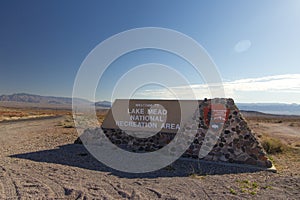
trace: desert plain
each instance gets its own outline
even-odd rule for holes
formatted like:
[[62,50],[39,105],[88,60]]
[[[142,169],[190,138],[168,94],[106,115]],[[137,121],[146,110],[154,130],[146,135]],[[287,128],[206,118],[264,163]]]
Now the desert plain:
[[[259,139],[276,167],[277,173],[258,169],[248,168],[242,165],[234,166],[207,163],[196,160],[190,161],[179,159],[174,163],[160,170],[144,174],[129,174],[111,169],[95,159],[82,145],[74,143],[78,136],[72,120],[72,111],[68,109],[24,108],[19,106],[11,107],[0,107],[0,199],[222,199],[300,199],[300,116],[271,115],[255,112],[242,112],[248,124]],[[98,115],[100,124],[105,116],[105,111],[99,111]]]

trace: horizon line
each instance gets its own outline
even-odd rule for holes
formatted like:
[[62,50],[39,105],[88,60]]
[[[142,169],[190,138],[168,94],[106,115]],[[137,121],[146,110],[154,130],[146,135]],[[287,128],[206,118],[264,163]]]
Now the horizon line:
[[[106,100],[99,100],[93,101],[91,100],[78,97],[67,96],[51,95],[44,95],[35,93],[19,92],[16,92],[8,94],[0,93],[0,97],[3,96],[22,95],[29,95],[43,97],[61,98],[78,99],[88,101],[92,103],[104,102],[108,102],[113,103],[116,99],[127,99],[125,98],[118,98],[114,99],[114,101]],[[220,98],[231,99],[233,99],[235,103],[240,104],[277,104],[296,105],[300,105],[300,103],[296,103],[280,102],[261,101],[253,102],[240,102],[231,97],[221,97]],[[131,100],[198,100],[211,99],[215,99],[213,98],[205,98],[207,97],[194,99],[184,98],[177,99],[175,98],[155,98],[149,97],[151,98],[131,98]],[[219,98],[218,96],[214,98]]]

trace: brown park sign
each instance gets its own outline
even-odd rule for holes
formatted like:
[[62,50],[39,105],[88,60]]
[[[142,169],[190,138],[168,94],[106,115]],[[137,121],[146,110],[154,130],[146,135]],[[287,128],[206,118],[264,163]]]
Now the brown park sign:
[[[182,153],[182,145],[188,144],[183,155],[194,158],[202,158],[209,161],[217,161],[235,163],[240,163],[268,168],[272,167],[272,163],[267,157],[259,141],[251,131],[237,107],[232,99],[216,98],[217,99],[191,100],[135,100],[117,99],[113,104],[102,125],[102,130],[96,127],[95,132],[89,129],[83,134],[83,138],[88,138],[86,144],[91,137],[92,144],[95,144],[95,138],[93,132],[99,136],[103,132],[108,139],[116,146],[130,152],[153,152],[165,149],[171,154],[178,152]],[[193,136],[191,143],[186,143],[186,136]],[[176,144],[174,148],[165,148],[165,146]],[[114,145],[112,149],[118,149]]]
[[170,100],[135,100],[117,99],[114,103],[103,123],[101,128],[108,129],[118,129],[134,131],[153,131],[157,132],[160,130],[164,132],[177,132],[180,128],[180,122],[181,118],[180,105],[178,101]]
[[[180,128],[180,123],[184,123],[188,118],[193,116],[200,102],[201,101],[189,100],[148,100],[134,99],[130,100],[126,99],[117,99],[114,103],[108,114],[105,119],[102,125],[102,129],[120,129],[130,131],[141,131],[158,132],[162,132],[177,133]],[[207,118],[209,116],[203,116]],[[206,115],[208,113],[203,113]]]

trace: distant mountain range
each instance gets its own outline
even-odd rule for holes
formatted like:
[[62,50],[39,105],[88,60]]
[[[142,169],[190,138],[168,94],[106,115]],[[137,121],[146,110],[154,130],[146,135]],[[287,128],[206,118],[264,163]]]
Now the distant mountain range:
[[[71,107],[72,103],[72,98],[68,97],[62,97],[44,96],[31,94],[23,93],[17,93],[19,94],[5,95],[1,95],[0,98],[0,103],[16,103],[21,104],[23,103],[27,105],[31,104],[32,105],[41,105],[45,107],[50,106],[48,107],[53,107],[57,106],[62,107]],[[111,107],[111,103],[107,101],[100,101],[95,103],[95,106],[100,107],[107,108]],[[74,99],[76,103],[81,104],[89,105],[94,103],[92,102],[84,99],[76,98]]]
[[274,103],[237,103],[237,107],[238,106],[240,110],[251,111],[255,111],[272,114],[292,115],[300,115],[300,105],[298,104],[292,104]]
[[[13,105],[18,104],[23,105],[23,104],[40,107],[62,107],[71,108],[72,104],[72,98],[68,97],[62,97],[44,96],[22,93],[7,95],[0,95],[0,105],[9,103]],[[271,103],[236,103],[240,110],[249,111],[254,111],[272,114],[300,115],[300,104],[293,104]],[[80,104],[84,104],[88,105],[95,104],[96,107],[101,108],[111,108],[112,103],[108,101],[99,101],[94,103],[90,101],[82,99],[76,98],[75,101]]]
[[95,103],[95,106],[100,107],[110,108],[112,105],[112,103],[108,101],[99,101]]

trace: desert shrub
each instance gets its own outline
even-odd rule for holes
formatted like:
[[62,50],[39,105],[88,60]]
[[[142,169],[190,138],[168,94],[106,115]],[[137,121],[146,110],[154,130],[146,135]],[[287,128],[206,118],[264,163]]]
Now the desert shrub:
[[262,145],[265,150],[268,154],[272,154],[281,153],[285,150],[286,146],[285,148],[286,144],[285,146],[280,140],[272,138],[264,138],[262,142]]
[[61,126],[64,128],[74,128],[75,126],[74,122],[72,117],[67,117],[67,118],[63,120],[65,121],[61,121]]
[[63,128],[73,128],[75,127],[71,124],[65,124],[64,123]]
[[233,188],[230,188],[230,193],[234,195],[237,195],[236,189],[235,191]]
[[296,125],[294,123],[290,123],[289,125],[290,127],[294,127]]
[[300,126],[299,122],[293,122],[288,125],[291,127],[300,127]]

